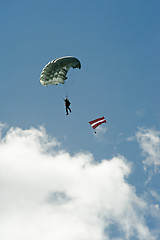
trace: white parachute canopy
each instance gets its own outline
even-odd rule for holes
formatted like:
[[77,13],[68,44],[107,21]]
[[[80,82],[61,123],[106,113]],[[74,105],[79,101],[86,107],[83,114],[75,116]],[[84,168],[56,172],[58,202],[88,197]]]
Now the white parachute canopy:
[[73,70],[75,68],[81,68],[81,64],[79,60],[78,59],[74,57],[68,56],[69,57],[64,57],[56,59],[48,63],[43,69],[40,76],[40,83],[45,86],[50,85],[56,85],[60,83],[64,84],[66,79],[67,79],[67,73],[72,66]]

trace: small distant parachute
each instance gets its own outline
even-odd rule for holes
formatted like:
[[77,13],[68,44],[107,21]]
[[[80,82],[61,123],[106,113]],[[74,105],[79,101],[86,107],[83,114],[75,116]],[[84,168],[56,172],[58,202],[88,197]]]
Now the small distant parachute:
[[[104,116],[100,118],[99,118],[89,122],[89,123],[92,127],[94,130],[96,128],[103,123],[106,123],[106,121],[104,117]],[[95,132],[96,134],[96,131]]]
[[67,77],[66,75],[70,68],[81,68],[81,64],[79,60],[77,58],[70,56],[66,57],[62,57],[54,60],[48,63],[43,69],[40,76],[40,83],[45,86],[50,85],[56,85],[60,83],[64,84]]

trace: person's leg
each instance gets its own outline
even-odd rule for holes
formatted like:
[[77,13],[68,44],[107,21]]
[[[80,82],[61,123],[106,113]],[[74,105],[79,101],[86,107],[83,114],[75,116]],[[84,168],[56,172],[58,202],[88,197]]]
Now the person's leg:
[[68,109],[66,105],[66,115],[68,115]]

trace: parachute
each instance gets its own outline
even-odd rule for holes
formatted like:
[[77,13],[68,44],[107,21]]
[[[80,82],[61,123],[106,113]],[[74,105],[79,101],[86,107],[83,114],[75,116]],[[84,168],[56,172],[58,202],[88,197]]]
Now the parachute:
[[[92,127],[94,130],[96,128],[103,123],[107,123],[106,122],[104,115],[103,117],[99,118],[89,122],[89,123]],[[96,134],[96,131],[95,132]]]
[[64,84],[66,79],[67,79],[67,73],[72,66],[73,70],[75,68],[81,68],[81,64],[79,60],[77,58],[70,56],[66,57],[64,57],[53,60],[46,65],[43,69],[40,76],[40,83],[45,86],[50,85],[55,85],[60,84],[58,83]]

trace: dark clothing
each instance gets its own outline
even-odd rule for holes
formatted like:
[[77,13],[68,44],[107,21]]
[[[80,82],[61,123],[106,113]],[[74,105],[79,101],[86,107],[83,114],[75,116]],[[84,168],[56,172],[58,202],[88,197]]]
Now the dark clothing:
[[65,102],[66,110],[66,115],[68,115],[68,109],[71,113],[71,111],[70,107],[69,107],[71,103],[70,102],[67,98],[63,101]]

